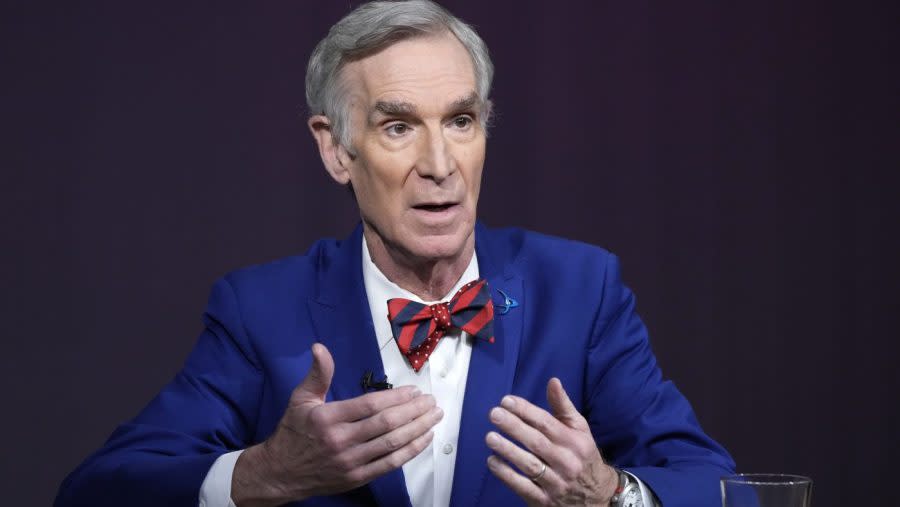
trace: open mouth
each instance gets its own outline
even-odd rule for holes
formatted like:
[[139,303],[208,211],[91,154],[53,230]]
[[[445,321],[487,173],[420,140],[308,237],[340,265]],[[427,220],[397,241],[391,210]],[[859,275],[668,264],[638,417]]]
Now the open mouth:
[[432,212],[439,212],[444,211],[456,205],[452,203],[446,203],[444,204],[425,204],[413,206],[415,209],[427,211]]

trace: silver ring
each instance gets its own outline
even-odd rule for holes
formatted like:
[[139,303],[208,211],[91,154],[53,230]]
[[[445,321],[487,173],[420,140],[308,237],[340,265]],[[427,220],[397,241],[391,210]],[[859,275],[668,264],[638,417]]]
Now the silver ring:
[[542,467],[539,473],[535,476],[530,478],[531,481],[535,482],[539,480],[545,473],[547,469],[547,465],[546,463],[542,461]]

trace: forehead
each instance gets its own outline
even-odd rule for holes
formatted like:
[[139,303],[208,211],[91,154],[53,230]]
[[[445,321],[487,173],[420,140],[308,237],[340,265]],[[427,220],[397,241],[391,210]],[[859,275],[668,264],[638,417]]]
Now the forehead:
[[375,54],[349,64],[344,68],[344,82],[355,104],[369,106],[378,100],[398,100],[426,106],[433,102],[448,102],[475,93],[476,83],[472,60],[468,52],[455,36],[448,32],[402,40]]

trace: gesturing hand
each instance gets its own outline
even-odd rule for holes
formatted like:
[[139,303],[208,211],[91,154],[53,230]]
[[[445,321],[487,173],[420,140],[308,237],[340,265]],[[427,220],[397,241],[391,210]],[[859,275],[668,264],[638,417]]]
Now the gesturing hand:
[[312,348],[313,363],[307,376],[293,391],[287,408],[274,433],[263,443],[245,450],[236,463],[232,481],[232,499],[238,505],[277,505],[314,496],[340,493],[360,486],[401,466],[424,450],[433,438],[432,428],[444,415],[431,395],[422,395],[416,388],[406,387],[370,393],[352,399],[325,403],[325,396],[330,386],[334,370],[333,359],[325,346],[316,343]]
[[[487,445],[497,454],[489,457],[487,461],[490,471],[530,505],[608,505],[618,484],[617,473],[603,461],[586,421],[572,403],[558,379],[554,378],[548,382],[547,397],[553,415],[520,397],[507,396],[490,413],[490,419],[503,433],[524,445],[525,449],[496,432],[489,432],[486,436]],[[520,473],[509,465],[514,465]]]

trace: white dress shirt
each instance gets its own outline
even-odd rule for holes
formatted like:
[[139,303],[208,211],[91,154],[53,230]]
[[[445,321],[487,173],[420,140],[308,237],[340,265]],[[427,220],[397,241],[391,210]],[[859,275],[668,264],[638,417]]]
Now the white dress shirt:
[[[363,236],[362,247],[362,267],[364,283],[385,374],[389,382],[396,386],[413,385],[425,393],[433,395],[444,413],[442,420],[433,429],[434,437],[429,447],[402,467],[408,493],[413,507],[446,507],[450,502],[464,394],[472,348],[472,339],[465,331],[457,330],[446,333],[419,372],[415,372],[400,352],[392,333],[388,317],[387,300],[400,297],[426,304],[449,301],[464,284],[479,278],[477,258],[474,254],[463,274],[451,290],[439,301],[425,301],[390,281],[373,263]],[[235,507],[230,497],[233,470],[241,450],[222,455],[215,461],[202,484],[199,499],[199,507]],[[656,506],[652,495],[642,482],[632,475],[639,482],[645,507]]]
[[468,370],[472,349],[472,339],[467,333],[457,330],[445,334],[419,372],[415,372],[401,353],[393,336],[388,315],[387,300],[400,297],[427,304],[449,301],[463,285],[480,277],[475,254],[463,274],[451,290],[439,301],[425,301],[388,280],[371,260],[366,244],[363,239],[363,277],[385,373],[389,381],[396,386],[412,385],[435,397],[437,405],[444,411],[443,419],[435,426],[433,442],[422,453],[402,466],[407,488],[413,507],[445,507],[449,505],[455,465],[462,408]]

